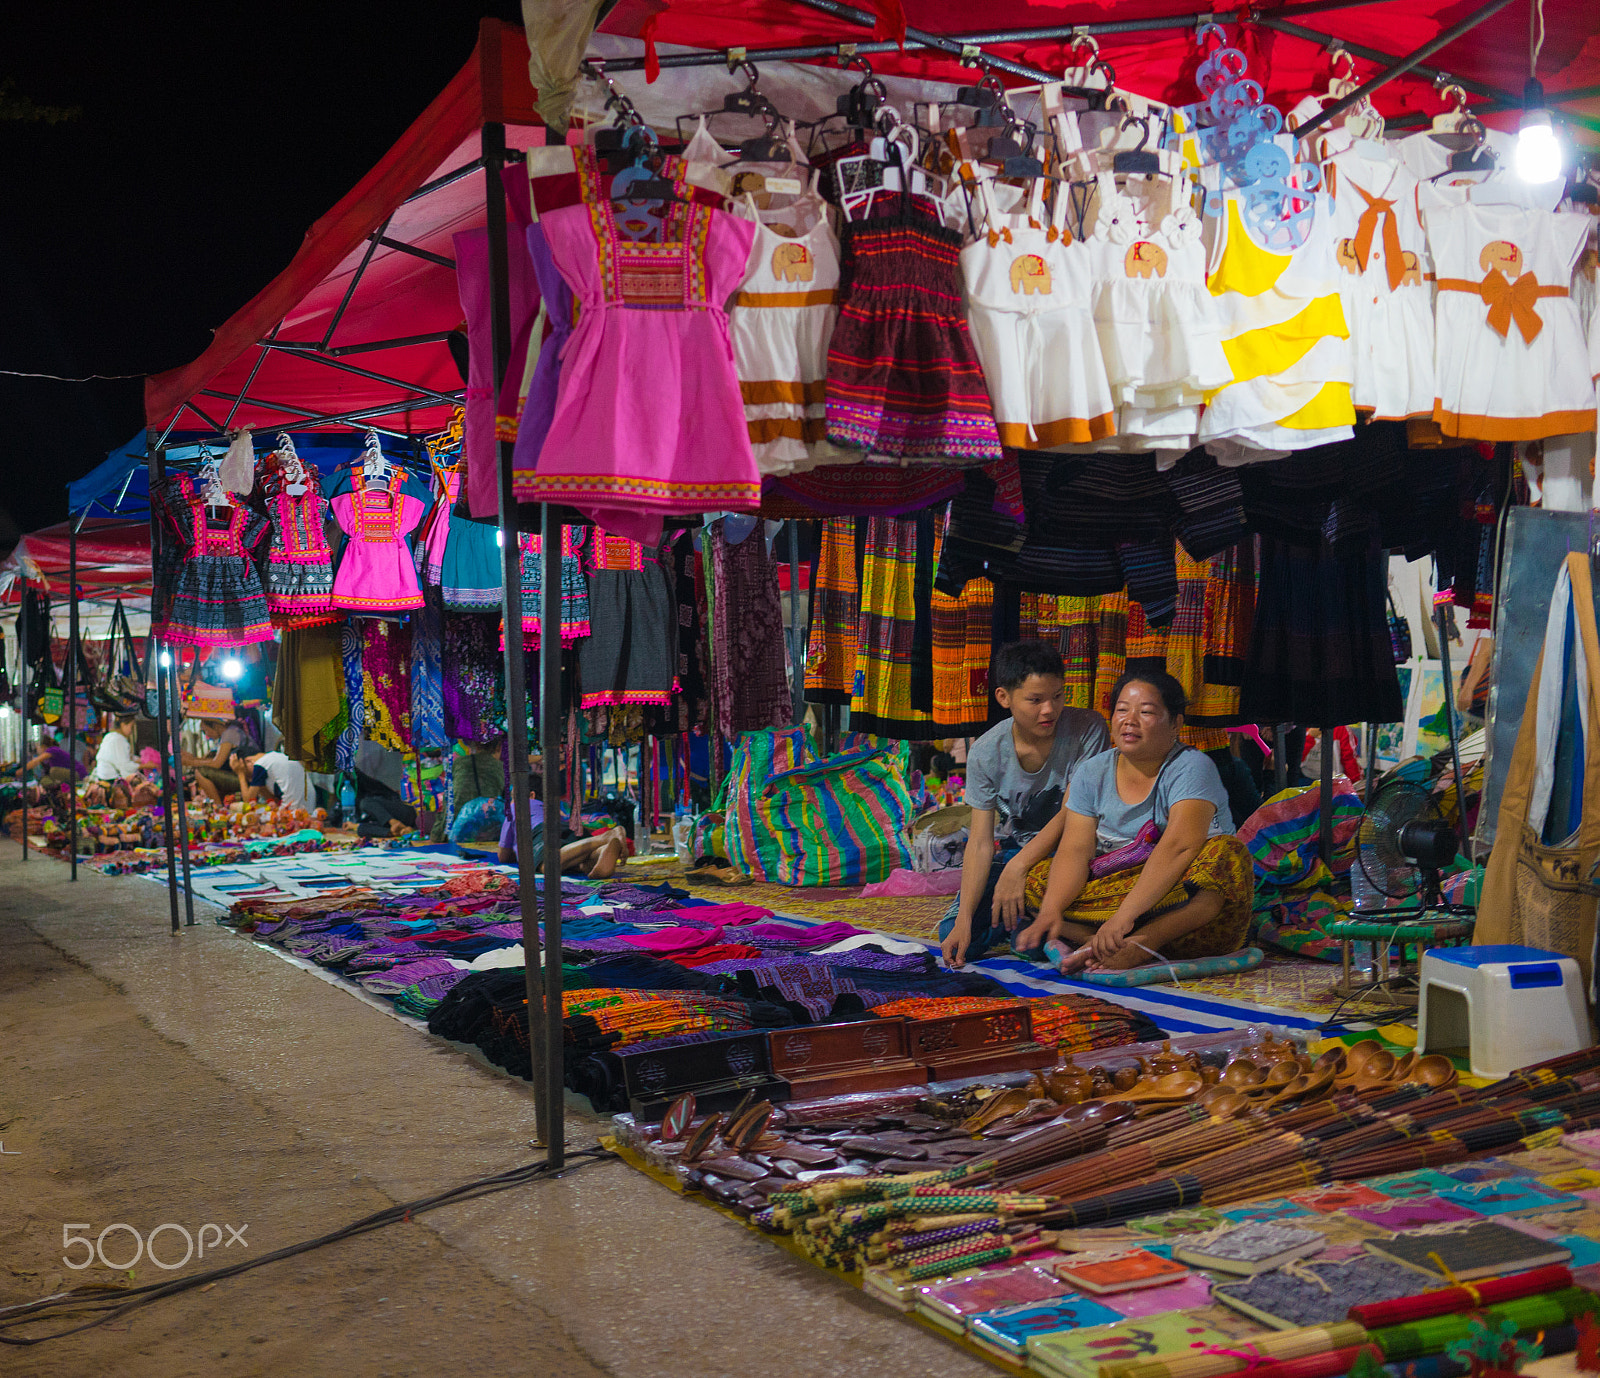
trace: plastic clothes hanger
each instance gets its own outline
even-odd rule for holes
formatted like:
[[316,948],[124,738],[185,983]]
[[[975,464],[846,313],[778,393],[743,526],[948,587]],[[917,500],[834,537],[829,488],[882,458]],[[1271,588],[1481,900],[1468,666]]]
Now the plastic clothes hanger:
[[202,501],[207,508],[231,509],[233,505],[230,497],[222,485],[220,475],[220,460],[201,442],[199,449],[202,465],[198,475],[200,483]]
[[298,455],[292,438],[288,432],[280,432],[276,438],[276,447],[285,480],[284,491],[291,496],[302,496],[308,489],[308,476]]
[[391,491],[392,465],[382,451],[380,439],[377,430],[369,428],[365,436],[365,448],[361,459],[363,487]]

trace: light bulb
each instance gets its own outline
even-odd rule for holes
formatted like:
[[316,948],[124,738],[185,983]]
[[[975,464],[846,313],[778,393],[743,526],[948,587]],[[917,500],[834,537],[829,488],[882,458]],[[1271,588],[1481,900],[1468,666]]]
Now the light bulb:
[[159,658],[159,664],[163,667],[167,667],[171,665],[171,658],[169,652],[161,651]]
[[1524,89],[1524,107],[1514,157],[1515,171],[1523,181],[1534,184],[1550,182],[1562,174],[1562,150],[1554,130],[1550,112],[1545,106],[1542,85],[1535,79],[1529,78]]
[[504,534],[503,529],[496,528],[495,532],[495,536],[497,547],[503,548],[504,542]]
[[243,672],[243,664],[236,658],[230,657],[222,663],[221,672],[224,677],[231,680],[239,678]]

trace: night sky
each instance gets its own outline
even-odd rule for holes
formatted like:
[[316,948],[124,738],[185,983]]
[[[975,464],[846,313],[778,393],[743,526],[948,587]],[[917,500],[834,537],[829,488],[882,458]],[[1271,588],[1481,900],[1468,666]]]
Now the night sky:
[[[102,4],[7,4],[0,27],[0,95],[82,112],[64,123],[0,121],[0,369],[65,375],[154,373],[182,364],[201,352],[218,326],[287,264],[309,225],[371,167],[470,56],[481,16],[521,21],[518,0],[437,0],[433,3],[325,1],[253,7]],[[65,519],[65,484],[90,470],[143,425],[141,381],[65,383],[0,376],[0,504],[23,531]]]

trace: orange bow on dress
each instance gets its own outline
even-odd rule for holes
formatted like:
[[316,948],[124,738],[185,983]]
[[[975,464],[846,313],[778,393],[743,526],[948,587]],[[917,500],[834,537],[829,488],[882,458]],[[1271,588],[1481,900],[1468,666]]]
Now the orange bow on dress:
[[1349,182],[1350,186],[1367,202],[1367,208],[1360,216],[1352,245],[1352,250],[1363,273],[1366,269],[1373,238],[1381,221],[1388,283],[1392,291],[1398,289],[1405,271],[1393,200],[1375,197],[1353,182]]
[[1490,269],[1480,283],[1465,279],[1439,278],[1436,285],[1441,290],[1464,291],[1479,295],[1488,308],[1487,324],[1503,338],[1507,337],[1511,324],[1515,323],[1525,342],[1531,344],[1543,329],[1543,324],[1535,305],[1539,299],[1569,296],[1566,286],[1541,286],[1532,272],[1524,273],[1512,282],[1497,269]]

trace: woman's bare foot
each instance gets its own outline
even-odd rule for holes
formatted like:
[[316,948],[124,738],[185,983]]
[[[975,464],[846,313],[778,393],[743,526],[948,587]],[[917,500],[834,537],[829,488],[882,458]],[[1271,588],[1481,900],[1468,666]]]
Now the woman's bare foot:
[[392,818],[389,822],[389,828],[391,836],[396,837],[402,836],[411,830],[399,818]]

